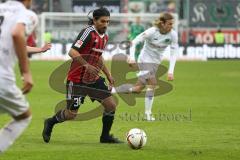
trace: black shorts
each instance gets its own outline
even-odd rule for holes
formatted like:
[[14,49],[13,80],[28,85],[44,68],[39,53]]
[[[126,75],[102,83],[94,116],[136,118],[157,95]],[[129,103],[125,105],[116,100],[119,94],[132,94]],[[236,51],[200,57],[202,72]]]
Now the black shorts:
[[101,104],[102,100],[103,100],[111,96],[111,91],[110,91],[105,83],[105,79],[101,77],[98,78],[95,83],[90,84],[80,83],[75,83],[71,81],[68,81],[66,86],[67,88],[67,96],[66,94],[67,102],[67,109],[74,110],[78,110],[81,104],[83,104],[86,96],[89,96],[92,101],[96,100],[100,102]]

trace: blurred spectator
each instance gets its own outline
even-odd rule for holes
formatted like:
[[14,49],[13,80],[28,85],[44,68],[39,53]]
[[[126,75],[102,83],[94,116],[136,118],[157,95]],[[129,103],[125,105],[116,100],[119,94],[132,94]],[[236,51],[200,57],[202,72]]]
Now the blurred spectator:
[[62,12],[62,6],[60,0],[53,0],[53,4],[52,9],[53,12]]
[[128,40],[133,40],[136,36],[144,31],[144,27],[145,26],[141,25],[141,19],[139,16],[137,17],[136,18],[135,24],[134,22],[130,27],[131,29],[130,28],[130,33],[128,38],[130,39]]
[[52,35],[50,31],[46,31],[44,34],[44,43],[51,43],[52,41]]
[[130,14],[131,13],[141,13],[145,12],[145,6],[144,2],[141,2],[133,1],[128,4]]
[[[136,19],[135,24],[134,22],[131,26],[130,33],[128,37],[128,39],[131,41],[132,40],[145,30],[143,25],[141,25],[141,19],[140,17],[136,17]],[[135,60],[137,60],[141,50],[143,46],[144,45],[140,43],[140,45],[139,43],[136,47],[135,54]]]
[[63,8],[62,4],[63,5],[60,0],[33,0],[32,6],[32,10],[39,14],[43,12],[61,12],[63,11],[62,6]]
[[170,12],[175,13],[176,11],[176,0],[155,0],[153,1],[146,1],[146,5],[148,9],[148,12],[153,13],[166,12]]
[[169,3],[167,7],[167,12],[170,12],[175,13],[176,11],[176,3],[174,2],[169,2]]
[[42,12],[49,12],[49,0],[33,0],[32,6],[32,10],[36,12],[38,14],[40,14]]
[[214,35],[215,44],[221,45],[219,44],[224,44],[225,40],[224,33],[222,33],[221,29],[218,29],[218,30]]
[[195,34],[194,36],[193,31],[194,30],[190,29],[188,37],[189,41],[190,46],[191,45],[194,45],[195,43]]

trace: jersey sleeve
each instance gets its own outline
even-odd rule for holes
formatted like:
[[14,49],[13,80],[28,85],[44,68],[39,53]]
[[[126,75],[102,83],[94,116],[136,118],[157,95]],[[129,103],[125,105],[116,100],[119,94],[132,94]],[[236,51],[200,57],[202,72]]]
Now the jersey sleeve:
[[25,32],[27,36],[31,35],[32,33],[36,28],[38,24],[38,18],[36,14],[37,13],[32,12],[34,11],[28,10],[26,10],[22,12],[18,15],[16,23],[21,23],[25,25]]
[[31,11],[32,10],[27,10],[28,22],[26,25],[26,33],[27,35],[31,35],[37,27],[38,23],[38,18],[35,12]]
[[155,33],[156,29],[153,27],[150,28],[145,31],[141,33],[132,41],[132,45],[130,49],[130,57],[128,57],[132,60],[136,59],[134,58],[135,56],[135,49],[137,44],[142,43],[146,40],[152,39],[151,38],[154,33]]
[[21,12],[17,17],[17,19],[16,23],[21,23],[25,24],[25,25],[29,23],[28,14],[27,16],[27,11],[23,11],[25,12]]
[[170,46],[170,57],[169,62],[170,60],[169,64],[169,68],[168,73],[173,74],[174,72],[175,65],[176,61],[176,59],[178,52],[178,37],[176,32],[174,31],[172,31],[172,36],[171,34],[172,40],[172,42]]
[[172,33],[171,38],[172,36],[171,50],[177,50],[178,48],[178,37],[176,32],[174,31],[172,31]]
[[88,28],[83,30],[79,33],[79,34],[75,41],[74,42],[72,46],[72,48],[78,51],[78,52],[82,52],[81,51],[91,40],[91,32],[92,30]]
[[138,36],[131,42],[136,45],[140,43],[145,41],[146,40],[150,39],[153,34],[154,34],[155,30],[155,29],[156,28],[152,27],[143,32],[138,35]]

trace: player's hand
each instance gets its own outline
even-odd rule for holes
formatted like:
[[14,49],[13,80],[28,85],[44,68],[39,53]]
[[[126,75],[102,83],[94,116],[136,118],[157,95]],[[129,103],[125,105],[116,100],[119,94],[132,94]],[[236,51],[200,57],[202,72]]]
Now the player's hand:
[[109,84],[113,86],[115,82],[114,78],[110,75],[110,76],[107,77],[107,78],[109,82]]
[[95,76],[97,76],[99,72],[99,69],[95,67],[94,66],[87,63],[87,64],[84,65],[85,69],[86,67],[86,72],[93,74]]
[[109,88],[107,89],[111,90],[115,82],[114,78],[110,75],[108,76],[107,77],[107,78],[109,82]]
[[47,43],[41,48],[41,52],[45,52],[51,49],[52,45],[51,43]]
[[129,66],[132,68],[137,68],[137,64],[135,63],[129,63]]
[[23,73],[22,76],[23,84],[22,93],[25,94],[29,93],[31,90],[33,86],[33,82],[31,73],[30,72],[28,73]]
[[132,59],[128,58],[127,61],[127,62],[129,65],[129,66],[133,68],[137,66],[136,63],[136,61]]
[[167,80],[169,81],[173,81],[174,79],[174,75],[170,73],[168,73]]
[[132,63],[136,63],[135,59],[131,58],[130,59],[130,55],[127,59],[127,63],[130,63],[128,64]]

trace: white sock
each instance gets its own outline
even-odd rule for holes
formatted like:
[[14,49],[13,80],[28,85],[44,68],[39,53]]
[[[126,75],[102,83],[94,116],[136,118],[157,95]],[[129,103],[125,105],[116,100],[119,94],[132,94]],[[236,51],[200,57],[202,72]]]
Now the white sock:
[[114,88],[116,87],[112,87],[111,92],[113,94],[117,93],[116,89]]
[[0,153],[6,151],[14,142],[22,133],[24,131],[31,121],[32,116],[27,118],[22,120],[17,121],[15,120],[12,121],[1,129],[0,132]]
[[152,107],[154,99],[154,90],[149,88],[148,88],[145,95],[145,114],[152,114]]
[[112,94],[117,93],[131,93],[132,91],[132,87],[135,85],[131,84],[124,84],[122,85],[117,87],[113,87],[111,91],[111,93],[114,93]]
[[129,88],[128,92],[131,93],[133,92],[133,87]]

